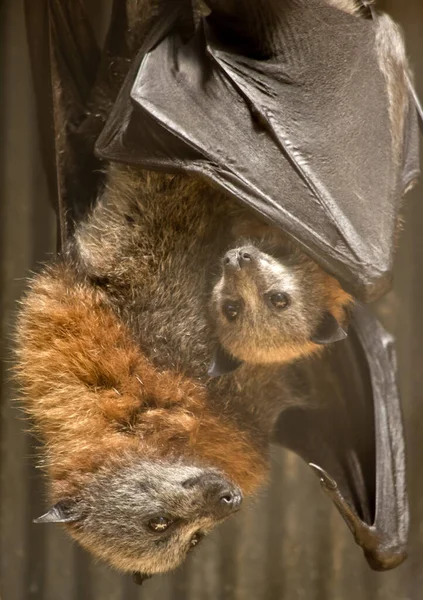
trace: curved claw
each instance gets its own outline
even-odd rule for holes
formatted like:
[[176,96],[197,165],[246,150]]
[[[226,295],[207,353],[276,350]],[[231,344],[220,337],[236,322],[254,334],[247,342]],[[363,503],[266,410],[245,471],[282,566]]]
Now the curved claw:
[[322,487],[332,490],[334,490],[338,488],[336,481],[321,467],[313,463],[309,463],[309,465],[318,477],[319,477]]
[[366,535],[370,531],[370,527],[362,521],[355,511],[350,506],[341,493],[335,480],[321,467],[313,463],[309,463],[309,465],[319,478],[323,489],[329,496],[342,516],[359,544],[363,546],[363,539],[367,537]]
[[371,567],[375,570],[382,571],[394,568],[403,562],[407,555],[405,550],[394,545],[383,543],[375,527],[365,523],[350,506],[341,493],[335,480],[321,467],[313,463],[308,464],[319,478],[323,490],[328,494],[353,534],[357,544],[361,546]]

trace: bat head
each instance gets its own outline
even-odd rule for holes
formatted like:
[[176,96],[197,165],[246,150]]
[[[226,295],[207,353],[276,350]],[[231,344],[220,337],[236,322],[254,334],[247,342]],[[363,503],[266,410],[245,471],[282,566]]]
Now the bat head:
[[211,309],[220,343],[231,356],[246,362],[255,363],[287,362],[317,351],[322,344],[327,344],[345,338],[346,334],[338,322],[344,318],[344,307],[349,297],[343,292],[338,283],[330,277],[315,263],[298,250],[282,243],[266,248],[265,243],[250,243],[230,249],[223,257],[221,275],[212,292]]
[[123,467],[103,467],[75,498],[62,499],[47,514],[34,521],[43,523],[52,522],[66,523],[69,533],[96,556],[107,561],[119,570],[136,573],[144,579],[154,574],[171,570],[180,565],[187,555],[214,526],[238,510],[242,501],[241,491],[217,471],[210,469],[166,462],[141,460]]

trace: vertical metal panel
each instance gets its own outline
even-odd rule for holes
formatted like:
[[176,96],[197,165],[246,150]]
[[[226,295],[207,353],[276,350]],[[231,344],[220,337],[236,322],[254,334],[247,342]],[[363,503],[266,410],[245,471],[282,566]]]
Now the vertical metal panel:
[[[69,541],[58,527],[35,527],[30,519],[41,511],[43,503],[42,481],[33,465],[34,443],[25,433],[26,424],[14,401],[15,394],[9,377],[10,353],[7,348],[15,311],[15,302],[22,292],[27,274],[54,249],[54,219],[47,202],[46,186],[40,161],[24,28],[22,4],[19,0],[3,0],[0,5],[0,280],[2,346],[0,521],[0,595],[3,600],[221,600],[383,600],[420,600],[423,596],[423,480],[420,467],[423,451],[422,358],[423,320],[421,308],[423,304],[423,207],[421,203],[422,187],[409,198],[406,229],[399,249],[395,293],[398,316],[393,321],[397,333],[409,457],[409,477],[412,518],[410,557],[404,565],[391,573],[379,574],[370,571],[340,517],[320,491],[318,483],[305,465],[292,454],[276,449],[273,454],[272,485],[235,518],[216,531],[176,574],[154,579],[139,590],[130,580],[97,564]],[[417,73],[423,69],[421,51],[423,24],[423,5],[417,0],[399,1],[389,0],[385,5],[404,26]],[[94,10],[102,11],[107,3],[93,0]]]

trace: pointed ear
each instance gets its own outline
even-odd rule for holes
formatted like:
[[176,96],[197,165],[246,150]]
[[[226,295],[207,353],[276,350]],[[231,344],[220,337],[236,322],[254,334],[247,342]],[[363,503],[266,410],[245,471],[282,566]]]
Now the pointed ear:
[[139,572],[135,572],[134,574],[133,572],[133,579],[134,583],[141,586],[144,582],[146,580],[151,578],[152,576],[153,575],[148,575],[144,573]]
[[216,350],[213,357],[212,363],[208,371],[208,375],[211,377],[219,377],[230,373],[234,371],[244,362],[228,354],[220,344]]
[[347,338],[347,333],[340,325],[336,319],[331,313],[327,311],[317,329],[311,339],[315,344],[324,345],[333,343]]
[[38,518],[34,519],[33,522],[37,524],[42,523],[66,523],[78,521],[82,518],[75,509],[77,503],[73,500],[65,500],[59,502],[52,507],[48,512]]

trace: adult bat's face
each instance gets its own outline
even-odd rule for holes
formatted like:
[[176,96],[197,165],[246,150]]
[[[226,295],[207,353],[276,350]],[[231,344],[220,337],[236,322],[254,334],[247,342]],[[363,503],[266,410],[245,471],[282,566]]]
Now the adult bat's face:
[[46,515],[40,518],[39,522],[58,521],[66,522],[69,533],[96,556],[107,561],[119,570],[150,575],[171,570],[179,566],[189,552],[217,524],[239,509],[242,501],[241,491],[217,471],[178,464],[144,460],[120,467],[116,465],[102,468],[76,498],[60,502]]
[[[302,253],[282,246],[272,248],[271,253],[263,252],[257,245],[249,244],[228,251],[222,259],[222,274],[212,293],[212,309],[220,342],[232,356],[251,363],[285,362],[317,351],[320,343],[334,341],[340,330],[335,319],[342,316],[347,297],[340,289],[337,283]],[[322,330],[327,327],[332,328],[332,332]]]

